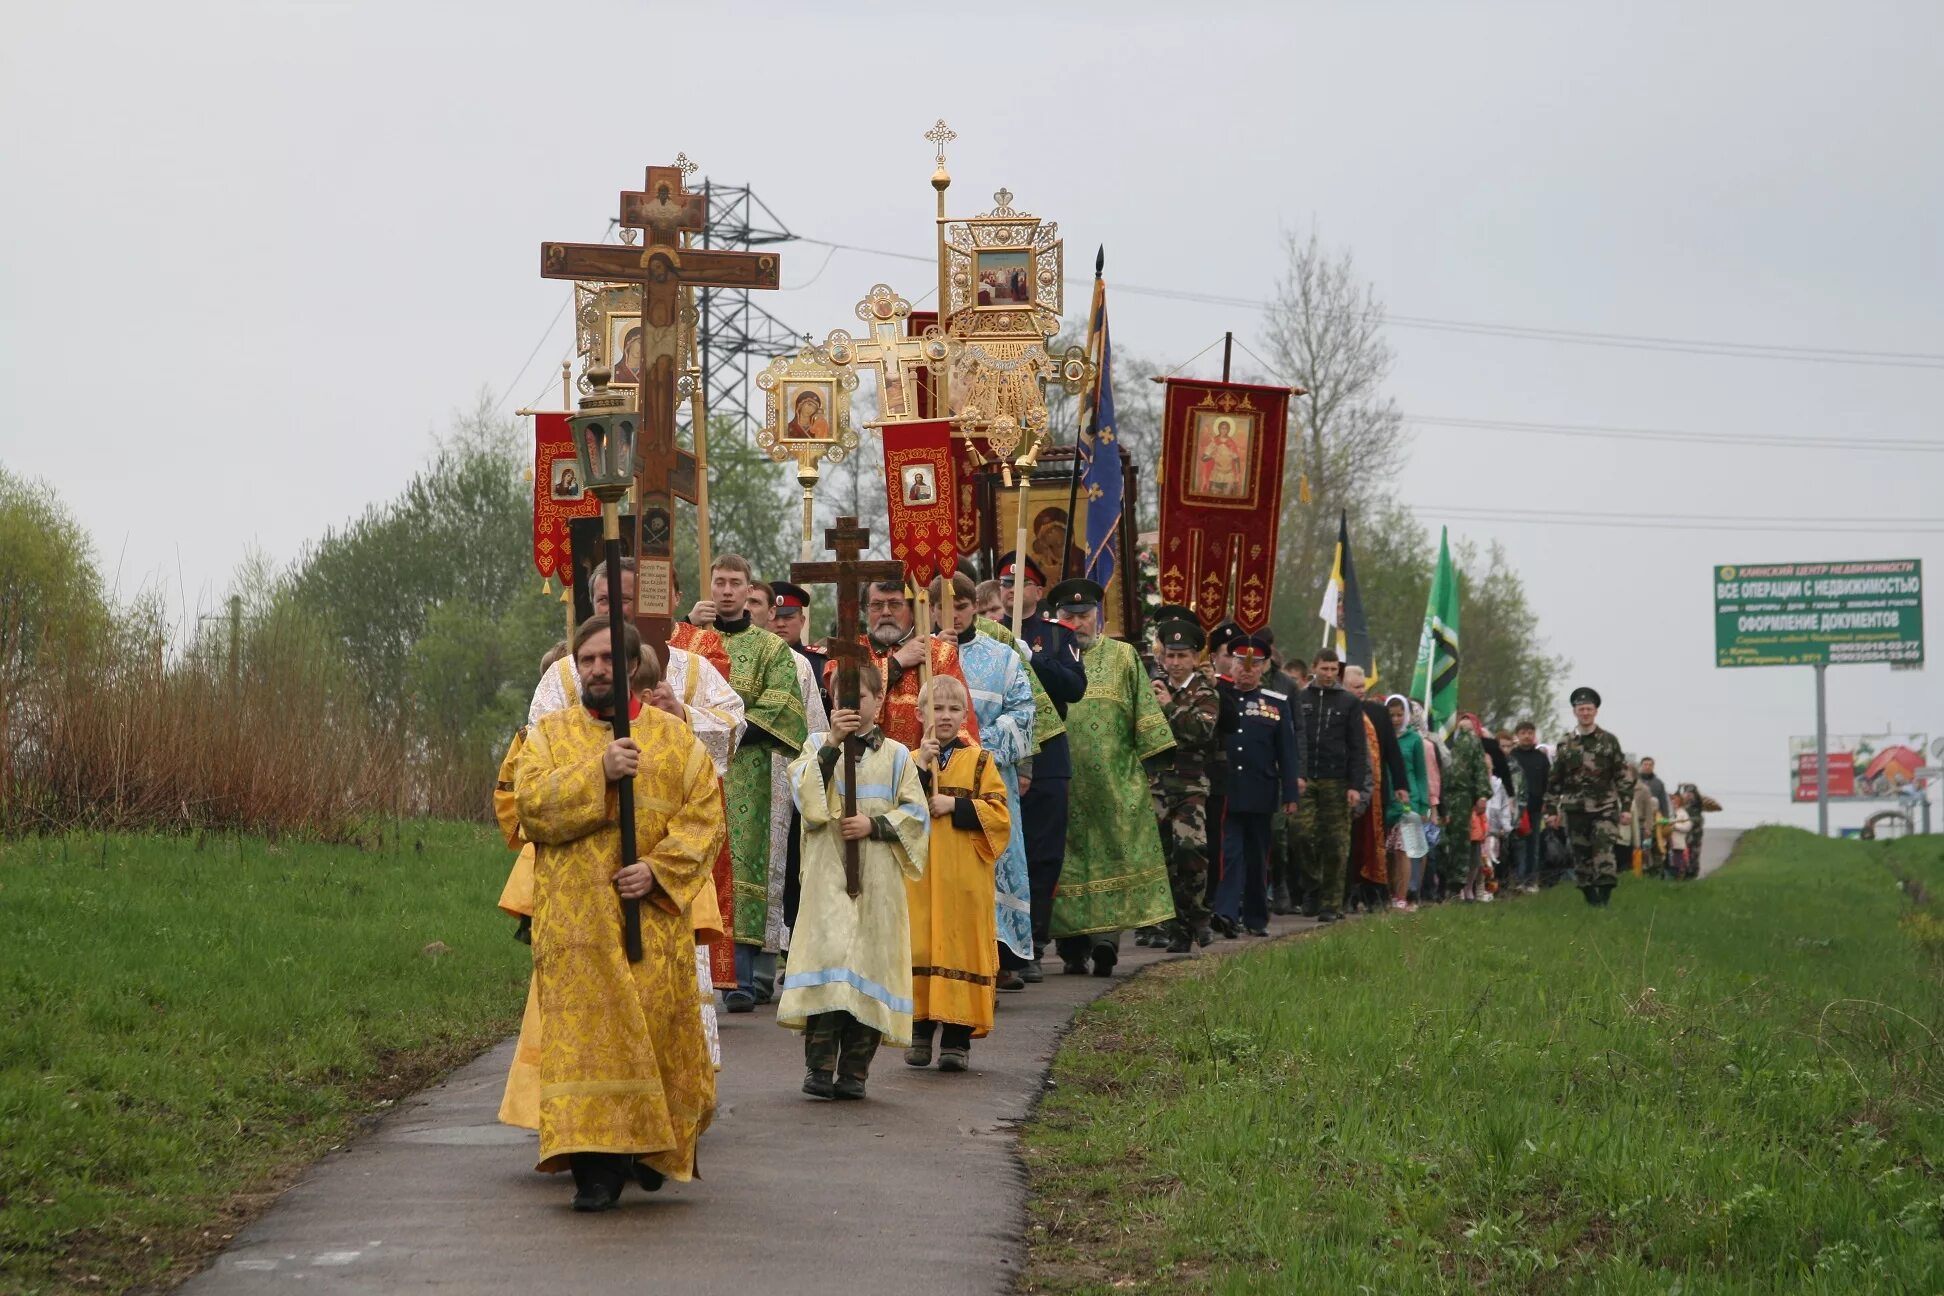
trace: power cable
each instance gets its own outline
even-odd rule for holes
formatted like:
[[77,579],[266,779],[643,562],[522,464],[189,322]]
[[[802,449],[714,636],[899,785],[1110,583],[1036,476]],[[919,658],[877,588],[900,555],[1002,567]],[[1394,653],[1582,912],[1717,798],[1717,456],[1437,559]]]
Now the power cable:
[[1944,534],[1944,518],[1903,519],[1717,516],[1689,514],[1602,513],[1569,509],[1531,510],[1428,504],[1407,504],[1414,513],[1433,519],[1448,517],[1460,521],[1524,522],[1543,525],[1611,527],[1681,531],[1727,531],[1881,535]]
[[1802,449],[1830,449],[1861,452],[1903,452],[1944,453],[1944,442],[1875,437],[1749,435],[1642,428],[1592,424],[1568,424],[1426,415],[1405,413],[1402,421],[1415,426],[1504,431],[1580,438]]

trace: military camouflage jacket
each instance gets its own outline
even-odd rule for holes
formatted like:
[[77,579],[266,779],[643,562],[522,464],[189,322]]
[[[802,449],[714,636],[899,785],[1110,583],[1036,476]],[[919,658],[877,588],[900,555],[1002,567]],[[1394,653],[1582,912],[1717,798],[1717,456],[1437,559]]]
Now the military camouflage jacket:
[[1161,708],[1175,738],[1175,748],[1161,759],[1165,762],[1153,778],[1153,790],[1166,801],[1175,802],[1192,795],[1206,795],[1209,790],[1209,768],[1221,758],[1216,732],[1221,706],[1217,683],[1205,672],[1197,669]]
[[1631,802],[1635,780],[1617,738],[1599,727],[1584,737],[1574,730],[1557,744],[1547,785],[1545,808],[1548,815],[1571,811],[1616,815]]

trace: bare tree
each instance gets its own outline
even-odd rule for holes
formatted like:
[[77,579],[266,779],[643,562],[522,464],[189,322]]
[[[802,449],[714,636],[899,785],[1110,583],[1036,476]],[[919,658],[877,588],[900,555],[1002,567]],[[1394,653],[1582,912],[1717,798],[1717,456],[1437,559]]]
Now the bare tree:
[[[1275,380],[1305,389],[1294,401],[1292,434],[1286,448],[1275,620],[1290,643],[1307,642],[1333,554],[1339,511],[1373,516],[1389,496],[1388,486],[1409,451],[1410,438],[1394,401],[1382,391],[1394,359],[1383,333],[1385,310],[1373,287],[1359,278],[1349,252],[1329,253],[1312,230],[1306,239],[1285,235],[1287,268],[1265,315],[1264,331]],[[1310,502],[1300,499],[1306,483]]]

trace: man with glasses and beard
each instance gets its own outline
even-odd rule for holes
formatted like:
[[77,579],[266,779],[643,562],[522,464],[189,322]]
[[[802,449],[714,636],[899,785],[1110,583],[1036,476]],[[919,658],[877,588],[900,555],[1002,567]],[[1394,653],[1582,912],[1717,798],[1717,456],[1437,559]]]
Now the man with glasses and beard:
[[1175,747],[1173,735],[1136,648],[1100,632],[1099,613],[1104,591],[1096,582],[1078,578],[1061,582],[1048,598],[1079,647],[1086,678],[1085,694],[1067,713],[1073,774],[1071,796],[1080,812],[1070,817],[1062,881],[1053,903],[1052,932],[1067,974],[1111,976],[1117,961],[1121,931],[1173,921],[1175,908],[1144,763]]
[[[885,685],[878,723],[884,734],[916,752],[922,745],[926,729],[919,707],[922,666],[929,648],[932,676],[948,676],[966,684],[954,638],[933,636],[928,645],[916,637],[914,603],[902,581],[868,583],[864,590],[866,635],[862,638]],[[975,738],[979,734],[976,717],[968,713],[964,731]]]

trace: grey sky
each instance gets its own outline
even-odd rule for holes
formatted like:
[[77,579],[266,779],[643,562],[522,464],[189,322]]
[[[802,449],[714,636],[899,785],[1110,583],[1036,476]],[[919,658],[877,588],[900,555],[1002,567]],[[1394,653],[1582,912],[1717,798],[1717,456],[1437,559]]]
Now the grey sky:
[[[507,389],[565,292],[535,274],[539,240],[595,238],[644,165],[685,150],[719,180],[748,183],[801,235],[923,254],[931,237],[927,126],[941,114],[955,127],[953,212],[971,215],[1005,184],[1021,208],[1059,221],[1076,276],[1105,241],[1116,343],[1170,364],[1229,329],[1256,346],[1252,312],[1112,291],[1116,283],[1257,299],[1272,290],[1286,228],[1349,248],[1397,315],[1615,333],[1944,354],[1944,175],[1935,150],[1944,122],[1944,7],[1915,4],[1229,6],[987,6],[952,17],[806,6],[294,4],[16,5],[0,53],[0,123],[6,196],[0,211],[0,462],[53,482],[89,527],[124,593],[157,582],[193,607],[213,601],[250,545],[280,560],[405,480],[452,408]],[[1944,531],[1863,534],[1566,528],[1467,516],[1453,534],[1503,541],[1534,593],[1553,646],[1606,695],[1610,727],[1677,778],[1698,778],[1744,819],[1781,812],[1788,734],[1809,731],[1810,672],[1714,670],[1708,573],[1714,563],[1920,556],[1931,570],[1928,671],[1832,670],[1831,727],[1944,731]],[[1774,436],[1867,436],[1943,442],[1944,372],[1521,341],[1397,326],[1394,394],[1410,414]],[[1442,506],[1809,517],[1943,518],[1944,454],[1691,445],[1423,427],[1402,480],[1435,530]],[[916,296],[931,280],[915,262],[786,246],[778,315],[821,336],[878,279]],[[542,396],[567,339],[562,323],[507,404]],[[646,82],[639,71],[663,56],[679,66]]]

